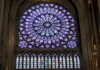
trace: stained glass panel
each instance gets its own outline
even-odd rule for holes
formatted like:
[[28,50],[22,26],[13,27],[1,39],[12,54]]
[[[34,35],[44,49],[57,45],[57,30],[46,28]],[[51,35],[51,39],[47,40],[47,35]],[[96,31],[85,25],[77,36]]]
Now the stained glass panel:
[[19,69],[20,68],[21,70],[22,66],[22,58],[21,54],[18,54],[16,57],[16,69]]
[[73,59],[71,55],[70,58],[70,68],[73,68]]
[[28,54],[27,56],[27,69],[31,68],[30,67],[30,58]]
[[53,69],[57,69],[58,67],[58,57],[55,53],[52,57],[52,67]]
[[64,68],[63,67],[63,55],[64,54],[60,55],[59,59],[60,69]]
[[68,54],[67,59],[67,68],[69,69],[70,68],[69,59],[70,59]]
[[67,69],[65,68],[70,69],[76,68],[74,69],[80,68],[80,59],[78,54],[76,54],[72,57],[73,56],[69,53],[67,56],[67,58],[65,54],[59,54],[61,55],[53,54],[54,55],[46,54],[47,55],[39,54],[32,54],[29,56],[28,54],[24,54],[24,56],[21,56],[19,53],[16,57],[16,69],[59,69],[57,68],[63,69]]
[[44,69],[44,58],[42,54],[38,55],[38,69]]
[[22,68],[23,63],[22,65],[22,59],[23,59],[21,55],[20,56],[20,60],[19,65],[19,69],[23,69]]
[[[20,48],[36,48],[34,49],[43,48],[49,49],[52,48],[70,48],[70,49],[78,47],[77,46],[77,38],[76,27],[76,23],[74,21],[73,17],[69,11],[63,6],[53,3],[40,3],[32,6],[23,13],[19,23],[19,38],[18,45]],[[34,54],[35,53],[31,54],[31,53],[29,54],[17,55],[16,60],[16,69],[71,69],[76,68],[74,69],[80,68],[80,59],[78,54],[72,54],[75,56],[73,56],[69,52],[67,56],[66,53],[61,53],[55,52],[51,54],[50,53],[44,54],[40,53]],[[29,50],[31,49],[27,49]]]
[[34,55],[35,54],[31,55],[31,69],[33,69],[34,63]]
[[62,58],[63,60],[63,67],[65,70],[66,66],[66,59],[64,54]]
[[37,58],[38,57],[34,56],[34,69],[38,68],[37,67]]
[[51,3],[41,3],[37,5],[35,5],[33,6],[29,8],[29,9],[25,11],[20,20],[19,31],[20,29],[19,34],[19,42],[18,44],[20,48],[34,48],[34,46],[41,48],[54,48],[58,47],[67,48],[75,48],[77,46],[76,42],[77,42],[76,38],[76,34],[75,23],[73,18],[67,9],[61,6],[62,5],[58,5]]
[[77,58],[78,57],[74,56],[74,67],[77,68]]
[[77,54],[75,54],[74,59],[74,67],[76,68],[80,68],[80,62],[79,55]]
[[67,59],[67,68],[71,68],[72,70],[73,66],[73,58],[71,54],[68,54]]
[[50,70],[51,66],[51,58],[49,54],[48,53],[45,57],[45,68],[48,69],[49,68]]
[[26,69],[27,67],[27,54],[25,54],[23,60],[23,68]]
[[52,68],[55,69],[56,68],[55,64],[56,66],[56,58],[55,60],[56,54],[52,56]]
[[80,68],[80,59],[78,55],[77,58],[78,68]]
[[16,69],[20,68],[19,67],[19,56],[17,56],[16,59]]
[[56,61],[56,69],[60,68],[59,67],[58,58],[58,56],[55,57]]

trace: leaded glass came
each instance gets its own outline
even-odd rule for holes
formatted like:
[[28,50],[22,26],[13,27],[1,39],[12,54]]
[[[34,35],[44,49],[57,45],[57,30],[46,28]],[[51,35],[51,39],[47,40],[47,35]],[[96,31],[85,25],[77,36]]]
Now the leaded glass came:
[[[36,54],[38,55],[34,54],[28,55],[29,54],[24,54],[23,58],[21,54],[19,54],[17,55],[16,60],[16,69],[67,69],[65,68],[70,69],[80,69],[80,59],[78,54],[76,55],[75,53],[73,57],[69,52],[67,55],[63,54],[58,55],[54,53],[55,54],[49,55],[51,54],[47,54],[43,56],[43,54]],[[29,62],[30,59],[31,62]],[[18,60],[21,59],[20,61]],[[74,59],[74,63],[73,61]]]
[[20,18],[19,23],[18,40],[17,46],[18,46],[16,50],[16,70],[23,69],[28,70],[32,69],[30,70],[46,70],[50,69],[61,70],[72,70],[76,69],[80,70],[81,67],[80,62],[80,53],[78,32],[76,27],[77,27],[76,21],[75,20],[72,15],[69,11],[68,9],[67,9],[63,6],[59,4],[51,3],[37,3],[39,4],[35,4],[27,9],[22,15]]
[[55,48],[59,47],[66,48],[75,48],[77,46],[76,41],[77,43],[76,36],[75,23],[73,18],[72,16],[67,9],[66,9],[62,6],[51,3],[40,3],[42,4],[35,5],[31,7],[27,10],[25,12],[22,16],[20,20],[19,30],[20,28],[19,35],[19,42],[18,44],[20,48],[35,48],[33,47],[38,48]]

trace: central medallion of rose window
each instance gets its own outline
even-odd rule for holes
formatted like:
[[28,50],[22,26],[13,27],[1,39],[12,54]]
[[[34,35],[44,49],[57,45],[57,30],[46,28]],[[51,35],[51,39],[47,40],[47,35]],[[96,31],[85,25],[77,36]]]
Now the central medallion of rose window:
[[51,27],[51,23],[50,22],[46,22],[42,25],[46,28],[50,28]]

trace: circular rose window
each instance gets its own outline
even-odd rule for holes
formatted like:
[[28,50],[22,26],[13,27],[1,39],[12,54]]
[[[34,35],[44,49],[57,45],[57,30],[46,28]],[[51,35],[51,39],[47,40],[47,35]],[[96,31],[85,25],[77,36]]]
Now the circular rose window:
[[76,46],[76,36],[75,23],[73,18],[67,9],[60,5],[55,4],[51,3],[39,3],[41,4],[34,5],[25,11],[20,20],[19,29],[20,30],[19,33],[19,44],[18,42],[19,47],[24,48],[31,48],[35,47],[40,48],[55,48],[59,47],[66,48],[75,48]]

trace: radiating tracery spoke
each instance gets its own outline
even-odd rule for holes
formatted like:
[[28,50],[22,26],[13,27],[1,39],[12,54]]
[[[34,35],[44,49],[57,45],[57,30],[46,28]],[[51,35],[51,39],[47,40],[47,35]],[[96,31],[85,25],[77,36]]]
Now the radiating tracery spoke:
[[40,3],[42,4],[35,5],[30,8],[26,11],[25,12],[21,18],[20,20],[20,24],[19,29],[20,29],[19,36],[19,47],[24,48],[32,48],[34,46],[42,48],[54,48],[62,46],[64,48],[74,48],[78,45],[76,45],[77,40],[76,42],[76,36],[75,25],[74,20],[70,13],[63,7],[55,4],[49,3],[42,3],[44,4]]

